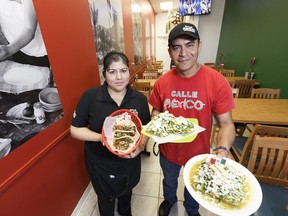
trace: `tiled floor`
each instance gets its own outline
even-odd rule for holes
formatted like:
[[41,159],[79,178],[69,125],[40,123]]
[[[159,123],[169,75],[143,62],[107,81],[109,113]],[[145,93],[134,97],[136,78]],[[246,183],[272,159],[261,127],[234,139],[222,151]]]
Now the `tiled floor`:
[[[142,167],[141,178],[139,184],[133,189],[132,204],[132,216],[157,216],[158,207],[163,200],[162,179],[163,178],[159,162],[159,158],[154,155],[152,150],[153,142],[149,141],[147,150],[152,153],[150,156],[142,155]],[[98,206],[97,203],[97,199],[94,191],[91,188],[88,198],[79,215],[84,216],[99,216]],[[173,207],[170,212],[170,216],[188,216],[183,206],[183,199],[184,183],[182,175],[182,171],[179,180],[179,184],[177,194],[179,200]],[[201,207],[199,211],[202,216],[214,216],[216,215]],[[115,210],[115,216],[119,216],[119,215]]]

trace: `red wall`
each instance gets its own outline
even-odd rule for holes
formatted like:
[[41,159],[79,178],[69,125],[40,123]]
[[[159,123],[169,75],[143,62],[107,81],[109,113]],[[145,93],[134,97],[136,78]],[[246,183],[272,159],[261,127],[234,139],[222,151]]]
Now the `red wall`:
[[[89,182],[84,164],[83,153],[83,142],[77,141],[70,137],[69,128],[73,110],[82,92],[92,86],[100,84],[98,68],[88,6],[88,0],[33,0],[53,72],[63,107],[64,117],[31,139],[26,143],[9,154],[4,158],[0,160],[0,215],[6,216],[23,215],[60,216],[71,215]],[[131,4],[130,0],[121,0],[126,3],[123,7],[125,34],[125,51],[131,60],[133,59],[132,28],[131,11],[127,10],[127,2]],[[142,0],[138,2],[148,2],[148,0]],[[153,13],[153,22],[155,18]]]

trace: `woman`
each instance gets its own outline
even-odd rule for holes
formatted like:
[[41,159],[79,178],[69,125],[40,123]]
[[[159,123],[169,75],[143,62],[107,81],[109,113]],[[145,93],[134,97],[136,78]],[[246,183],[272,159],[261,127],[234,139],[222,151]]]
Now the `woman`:
[[129,84],[130,75],[129,70],[129,62],[127,56],[123,53],[112,51],[105,56],[103,62],[103,75],[106,80],[102,86],[92,88],[86,91],[81,97],[74,113],[70,130],[72,137],[85,141],[85,160],[88,173],[94,189],[97,194],[99,210],[101,216],[109,216],[114,215],[115,199],[118,199],[118,211],[120,215],[131,216],[131,207],[130,203],[133,189],[139,181],[141,168],[141,158],[139,153],[144,150],[148,138],[143,136],[139,146],[131,153],[123,157],[119,157],[110,152],[102,143],[101,132],[104,120],[108,116],[113,112],[119,109],[127,109],[136,113],[144,125],[150,121],[150,116],[149,109],[146,97],[141,93],[131,88]]

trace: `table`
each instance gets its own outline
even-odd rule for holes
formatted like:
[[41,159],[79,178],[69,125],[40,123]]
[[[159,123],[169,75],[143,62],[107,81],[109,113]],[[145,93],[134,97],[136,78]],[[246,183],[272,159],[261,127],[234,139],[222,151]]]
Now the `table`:
[[153,88],[154,85],[157,79],[138,79],[137,82],[150,82],[151,87]]
[[288,125],[288,99],[265,99],[243,98],[234,98],[236,108],[232,110],[232,118],[234,122],[243,123],[261,124],[278,125]]
[[[230,77],[225,77],[228,81],[230,85],[231,86],[232,86],[235,80],[245,80],[247,79],[243,76],[234,76]],[[260,83],[256,81],[255,84],[255,86],[259,86],[260,84]]]

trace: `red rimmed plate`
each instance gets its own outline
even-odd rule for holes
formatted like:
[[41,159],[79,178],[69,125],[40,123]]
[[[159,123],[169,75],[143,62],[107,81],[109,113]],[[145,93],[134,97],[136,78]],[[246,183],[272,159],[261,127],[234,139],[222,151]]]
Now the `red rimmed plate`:
[[117,150],[114,148],[113,147],[111,143],[108,143],[108,140],[106,135],[105,134],[105,127],[107,118],[105,119],[102,130],[102,141],[103,143],[110,152],[116,155],[120,156],[124,156],[131,153],[131,152],[135,150],[140,143],[142,135],[141,133],[142,127],[142,123],[138,116],[136,114],[129,110],[125,109],[121,109],[112,113],[109,117],[114,117],[119,116],[126,113],[131,116],[131,119],[132,121],[136,126],[138,134],[138,137],[136,141],[134,141],[134,145],[131,147],[130,147],[125,151]]

